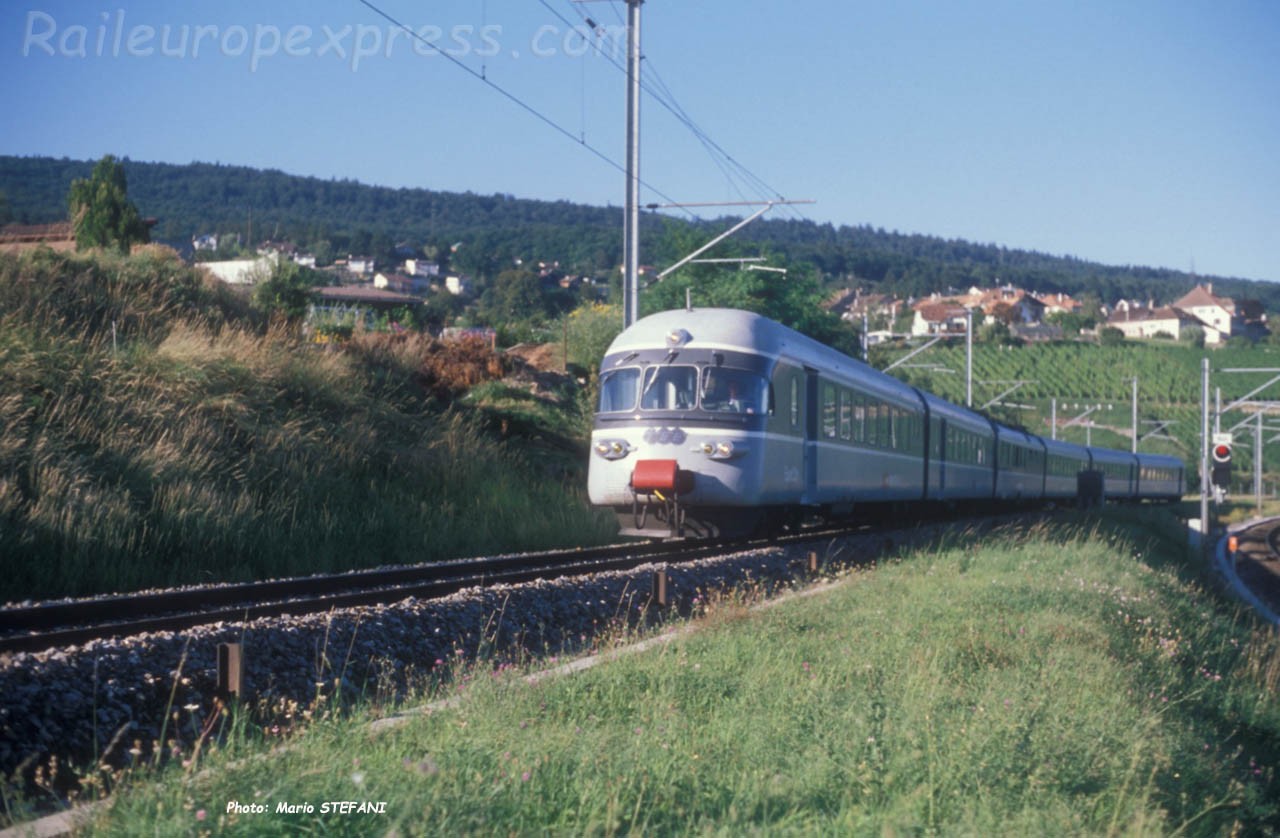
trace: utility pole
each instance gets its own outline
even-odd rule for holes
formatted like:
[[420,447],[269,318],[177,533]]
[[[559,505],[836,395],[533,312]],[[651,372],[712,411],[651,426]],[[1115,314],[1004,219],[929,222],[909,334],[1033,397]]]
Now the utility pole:
[[973,308],[966,308],[966,407],[972,408],[973,400],[973,375],[972,370],[973,348]]
[[1200,455],[1200,525],[1202,554],[1207,555],[1210,534],[1208,494],[1209,490],[1209,413],[1210,367],[1209,359],[1205,356],[1202,360],[1202,368],[1201,372],[1202,384],[1201,450]]
[[1256,416],[1254,455],[1254,490],[1257,515],[1261,515],[1262,507],[1262,472],[1263,460],[1262,456],[1263,438],[1263,409],[1259,406]]
[[624,273],[623,288],[624,328],[631,326],[639,317],[639,226],[640,212],[639,195],[640,165],[639,128],[641,88],[640,83],[640,6],[644,0],[627,0],[628,12],[627,34],[628,50],[627,80],[626,161],[626,203],[624,225]]
[[862,320],[862,361],[869,363],[869,338],[868,334],[869,328],[869,311],[864,309]]
[[1132,445],[1131,452],[1137,454],[1139,435],[1138,410],[1138,377],[1134,376],[1132,380]]

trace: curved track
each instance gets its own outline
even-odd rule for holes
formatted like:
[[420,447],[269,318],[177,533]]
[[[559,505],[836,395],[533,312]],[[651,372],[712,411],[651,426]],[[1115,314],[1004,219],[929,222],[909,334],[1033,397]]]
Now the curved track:
[[1272,518],[1252,525],[1236,533],[1239,545],[1235,559],[1234,570],[1241,583],[1273,613],[1280,614],[1280,518]]

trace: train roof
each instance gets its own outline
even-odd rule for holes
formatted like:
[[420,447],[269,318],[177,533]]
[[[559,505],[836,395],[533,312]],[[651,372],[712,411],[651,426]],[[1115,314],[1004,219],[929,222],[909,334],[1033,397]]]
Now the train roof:
[[899,397],[918,401],[919,396],[913,388],[901,381],[760,314],[743,310],[722,308],[695,308],[664,311],[642,318],[616,337],[606,353],[606,357],[667,346],[668,336],[682,332],[681,344],[691,349],[734,351],[758,355],[774,360],[784,357],[800,363],[827,370],[843,369],[867,380],[880,391],[896,393]]
[[720,308],[670,309],[644,317],[617,336],[606,354],[649,349],[666,345],[667,336],[676,330],[682,329],[689,333],[685,344],[691,348],[724,349],[756,353],[774,357],[799,344],[808,343],[830,352],[834,351],[762,315],[744,310]]

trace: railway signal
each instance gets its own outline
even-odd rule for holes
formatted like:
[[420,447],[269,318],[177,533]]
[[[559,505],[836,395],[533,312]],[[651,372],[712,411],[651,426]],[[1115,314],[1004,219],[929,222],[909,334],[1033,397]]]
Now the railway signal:
[[1232,450],[1232,443],[1229,435],[1222,434],[1216,436],[1211,452],[1212,459],[1211,472],[1211,484],[1225,493],[1229,486],[1231,470]]

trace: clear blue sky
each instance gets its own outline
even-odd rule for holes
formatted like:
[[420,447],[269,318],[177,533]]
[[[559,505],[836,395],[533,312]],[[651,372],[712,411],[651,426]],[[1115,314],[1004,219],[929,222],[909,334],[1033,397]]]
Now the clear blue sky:
[[[1081,2],[829,2],[807,3],[646,0],[642,24],[647,80],[661,80],[709,138],[778,194],[818,201],[799,210],[808,218],[1025,248],[1112,264],[1136,264],[1280,282],[1280,4],[1271,0],[1085,0]],[[97,158],[106,153],[154,162],[218,161],[379,184],[620,205],[625,184],[620,172],[439,55],[426,55],[359,0],[50,2],[0,9],[0,153]],[[616,162],[623,161],[624,77],[601,53],[623,59],[623,3],[560,0],[371,1]],[[733,176],[665,109],[648,97],[643,110],[642,178],[669,198],[688,202],[759,198],[764,190]],[[607,29],[591,45],[569,27],[585,14]]]

